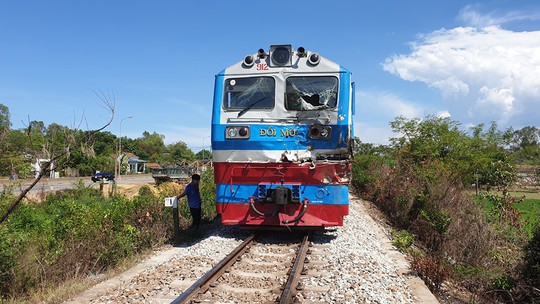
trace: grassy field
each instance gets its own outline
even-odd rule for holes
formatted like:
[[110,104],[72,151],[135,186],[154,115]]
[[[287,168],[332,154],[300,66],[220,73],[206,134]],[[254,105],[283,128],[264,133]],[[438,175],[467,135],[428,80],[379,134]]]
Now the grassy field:
[[[527,232],[531,233],[534,226],[540,224],[540,199],[535,198],[531,200],[527,194],[524,202],[515,204],[515,208],[516,208],[522,212],[522,219],[524,222],[524,228]],[[520,197],[524,194],[520,195],[515,197]]]
[[527,225],[531,226],[535,224],[540,224],[540,193],[535,191],[536,192],[526,191],[521,191],[511,191],[510,195],[518,198],[525,197],[524,202],[515,204],[514,206],[523,213],[523,219],[527,221]]
[[528,199],[536,200],[540,200],[540,192],[536,191],[517,190],[512,190],[511,192],[510,190],[510,195],[517,197],[520,197],[525,196],[527,200]]
[[[525,197],[524,201],[513,205],[517,209],[521,212],[522,216],[521,217],[523,224],[523,229],[530,235],[532,234],[532,230],[535,225],[540,225],[540,193],[535,191],[536,192],[528,191],[523,191],[514,189],[513,191],[510,191],[510,195],[518,200],[523,197]],[[486,211],[492,209],[493,205],[490,203],[485,204]],[[498,195],[502,196],[502,192],[497,192]],[[474,194],[471,192],[472,196]]]

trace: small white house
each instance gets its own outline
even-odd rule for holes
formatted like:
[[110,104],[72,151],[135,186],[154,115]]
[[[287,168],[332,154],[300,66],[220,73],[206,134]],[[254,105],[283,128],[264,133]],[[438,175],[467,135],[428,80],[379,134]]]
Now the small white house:
[[[49,162],[51,160],[49,159],[36,158],[36,162],[31,164],[32,168],[31,172],[34,173],[35,178],[37,178],[41,169],[41,166],[45,163]],[[54,163],[51,163],[50,166],[49,171],[50,169],[50,178],[59,178],[59,172],[55,172],[54,169]]]
[[126,152],[119,155],[119,163],[123,164],[122,165],[123,170],[128,173],[144,173],[146,169],[146,165],[147,161],[143,160],[142,160],[136,155],[132,153]]

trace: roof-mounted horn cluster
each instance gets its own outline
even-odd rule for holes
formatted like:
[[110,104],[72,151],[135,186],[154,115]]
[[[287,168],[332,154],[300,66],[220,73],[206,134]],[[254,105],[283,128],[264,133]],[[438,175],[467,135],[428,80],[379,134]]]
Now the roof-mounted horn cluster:
[[[263,60],[267,57],[271,58],[270,59],[269,66],[276,67],[288,67],[292,66],[292,60],[294,53],[291,45],[271,45],[269,54],[263,48],[259,49],[256,55],[256,59],[253,55],[247,55],[244,59],[243,66],[247,68],[251,68],[254,64],[256,60]],[[321,57],[316,53],[308,53],[303,47],[299,47],[296,52],[296,55],[300,58],[306,58],[307,56],[307,61],[310,66],[315,66],[319,64]]]

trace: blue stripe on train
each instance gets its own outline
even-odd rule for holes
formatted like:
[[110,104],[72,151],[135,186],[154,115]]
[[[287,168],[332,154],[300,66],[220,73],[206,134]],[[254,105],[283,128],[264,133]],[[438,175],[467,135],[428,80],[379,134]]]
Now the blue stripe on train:
[[346,141],[348,133],[348,126],[344,125],[338,126],[331,126],[332,130],[332,136],[330,140],[313,140],[308,138],[308,133],[311,126],[305,125],[280,125],[258,124],[230,124],[233,125],[249,125],[251,134],[249,139],[225,139],[225,132],[227,125],[212,125],[212,150],[305,150],[310,146],[316,149],[330,149],[347,148]]
[[[299,185],[300,202],[307,197],[312,204],[348,204],[349,202],[348,198],[349,190],[347,185]],[[216,184],[216,203],[249,203],[249,197],[258,197],[259,185],[243,184],[233,184],[231,189],[231,184]],[[293,186],[285,184],[286,187],[291,187]],[[275,184],[271,186],[275,189]]]

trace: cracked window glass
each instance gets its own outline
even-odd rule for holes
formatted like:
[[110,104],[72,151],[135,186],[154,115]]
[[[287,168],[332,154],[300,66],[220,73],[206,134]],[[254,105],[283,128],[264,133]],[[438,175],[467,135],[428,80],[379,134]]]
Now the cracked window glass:
[[305,77],[289,77],[286,81],[286,98],[285,105],[287,110],[295,110],[299,111],[310,110],[318,110],[328,108],[335,108],[337,103],[337,99],[338,81],[336,77],[330,76],[307,76]]
[[271,77],[254,77],[250,78],[230,78],[225,81],[225,85],[224,108],[231,110],[262,109],[270,109],[274,107],[275,99],[275,80]]

